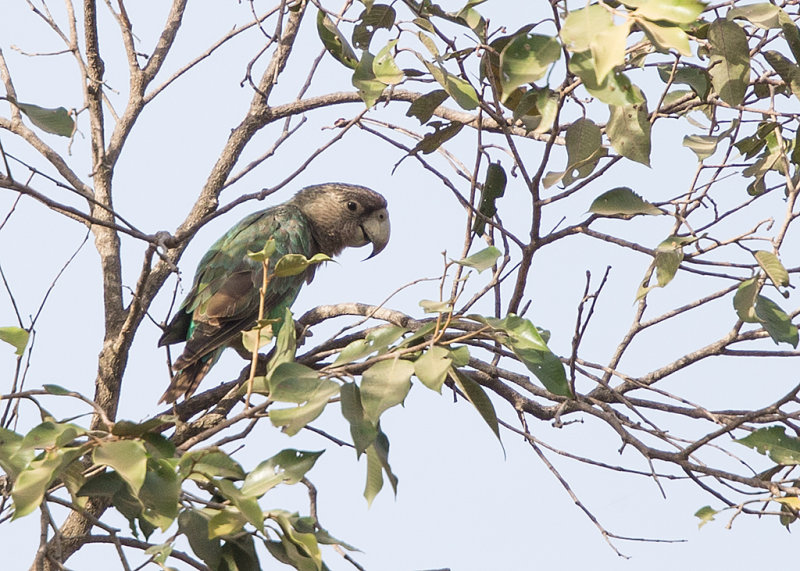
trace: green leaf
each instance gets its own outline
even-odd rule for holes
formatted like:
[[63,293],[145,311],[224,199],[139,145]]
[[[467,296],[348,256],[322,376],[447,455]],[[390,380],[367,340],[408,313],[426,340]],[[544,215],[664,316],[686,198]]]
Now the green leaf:
[[481,385],[480,385],[466,374],[457,369],[451,369],[452,373],[452,377],[459,389],[464,393],[493,432],[502,446],[502,441],[499,431],[499,425],[494,407],[491,401]]
[[14,504],[14,520],[27,515],[37,509],[43,500],[45,492],[50,485],[69,464],[84,454],[83,448],[66,449],[60,448],[53,448],[45,451],[43,456],[35,460],[24,470],[20,472],[13,486],[11,494]]
[[29,332],[22,328],[10,326],[12,327],[0,327],[0,341],[3,341],[11,345],[15,348],[15,355],[22,356],[29,340]]
[[776,128],[780,128],[779,124],[773,121],[765,121],[760,123],[754,135],[746,137],[733,144],[741,154],[748,160],[756,155],[766,146],[768,138],[773,135]]
[[355,68],[352,80],[353,86],[357,88],[362,99],[368,108],[373,107],[387,86],[376,78],[373,70],[374,56],[365,50],[362,55],[362,59]]
[[678,237],[670,236],[658,245],[655,258],[657,283],[659,287],[664,287],[674,278],[680,265],[683,260],[683,253],[682,246],[686,243],[685,239]]
[[383,411],[403,402],[411,387],[410,378],[414,372],[414,365],[408,361],[397,358],[381,361],[373,365],[363,373],[362,381],[360,389],[362,403],[366,418],[376,424]]
[[366,449],[367,463],[367,469],[365,487],[363,494],[369,506],[383,487],[383,470],[379,459],[372,445]]
[[708,34],[710,62],[708,69],[714,89],[721,99],[730,105],[737,106],[743,102],[750,76],[750,63],[749,48],[745,32],[737,23],[724,19],[719,19],[711,23]]
[[329,17],[324,12],[319,11],[317,15],[317,28],[318,34],[326,50],[338,61],[350,69],[355,69],[358,64],[358,59],[355,53],[343,35]]
[[201,559],[212,569],[218,569],[221,558],[221,541],[217,538],[209,539],[209,518],[200,511],[192,509],[185,509],[179,514],[178,518],[179,532],[186,536],[188,540],[193,552]]
[[606,151],[602,146],[602,133],[599,127],[589,119],[579,119],[568,127],[565,136],[565,144],[567,152],[567,166],[564,172],[558,173],[549,173],[545,178],[544,186],[547,188],[560,181],[566,186],[591,174],[600,158],[606,155]]
[[126,488],[125,482],[116,472],[110,471],[105,471],[90,477],[78,491],[78,496],[89,497],[103,497],[110,498],[119,491]]
[[779,259],[774,253],[766,251],[756,251],[753,254],[759,264],[776,287],[789,287],[789,274]]
[[358,24],[354,27],[352,38],[353,43],[356,48],[368,50],[374,33],[379,29],[391,29],[395,22],[396,16],[396,12],[391,6],[380,4],[375,4],[365,10],[360,14]]
[[609,73],[603,78],[597,78],[597,64],[590,52],[575,53],[568,64],[569,71],[581,79],[585,88],[592,96],[609,105],[625,106],[642,103],[643,101],[641,90],[635,89],[626,74],[615,72]]
[[[595,158],[599,158],[598,153],[602,146],[602,137],[600,129],[595,123],[588,119],[579,119],[568,127],[565,136],[565,142],[568,158],[565,179],[577,180],[586,176],[592,172],[596,163]],[[576,174],[572,174],[572,170],[577,170]]]
[[656,285],[648,285],[647,281],[644,282],[637,293],[636,299],[642,299],[653,287],[664,287],[672,281],[684,257],[683,250],[683,246],[696,240],[692,237],[669,236],[657,246],[654,261],[656,273]]
[[452,75],[443,68],[423,60],[424,64],[435,79],[455,101],[459,106],[468,111],[478,108],[479,102],[477,94],[472,86],[466,81],[458,77]]
[[701,162],[715,153],[720,137],[707,135],[685,135],[683,141],[683,146],[684,146],[692,150],[697,156],[699,161]]
[[373,72],[377,80],[387,85],[395,85],[401,82],[405,77],[403,71],[397,66],[392,53],[398,40],[392,40],[377,53],[373,62]]
[[651,126],[648,115],[646,101],[639,104],[629,105],[623,107],[610,105],[610,114],[606,132],[613,147],[618,153],[627,158],[650,167],[651,135]]
[[345,383],[340,389],[342,415],[347,420],[350,425],[350,432],[356,451],[358,458],[374,442],[377,436],[377,426],[365,418],[363,407],[361,401],[360,390],[355,383]]
[[45,108],[32,104],[22,103],[17,101],[10,97],[6,96],[6,99],[15,106],[30,119],[32,123],[44,131],[54,134],[66,137],[71,137],[75,128],[75,124],[70,114],[64,107],[52,108]]
[[467,346],[461,345],[463,346],[455,347],[451,346],[450,357],[453,361],[453,365],[457,367],[461,367],[466,366],[469,362],[470,356],[469,351]]
[[535,133],[543,133],[551,129],[559,109],[559,97],[557,93],[547,88],[541,89],[532,88],[525,92],[520,101],[514,109],[514,120],[522,122],[526,130]]
[[800,61],[800,31],[792,19],[786,12],[781,9],[778,16],[780,25],[784,38],[788,44],[795,61]]
[[502,51],[500,57],[501,85],[503,94],[508,94],[517,87],[525,84],[532,83],[545,76],[550,65],[559,59],[561,55],[561,46],[555,38],[547,36],[527,33],[515,36]]
[[511,313],[502,320],[477,316],[469,316],[492,327],[506,335],[498,337],[498,341],[510,348],[520,360],[542,383],[549,391],[557,395],[568,397],[573,396],[566,378],[566,374],[563,364],[560,360],[548,347],[539,330],[528,320]]
[[140,423],[123,420],[117,421],[111,429],[111,433],[116,436],[123,437],[139,437],[165,424],[177,422],[178,418],[171,415],[160,415]]
[[274,253],[276,249],[276,244],[274,238],[270,238],[265,241],[263,248],[259,251],[254,252],[249,250],[246,255],[251,259],[257,262],[263,262],[269,260]]
[[388,325],[376,329],[367,334],[366,339],[358,339],[352,342],[345,347],[331,366],[334,367],[347,363],[357,361],[373,353],[377,353],[384,352],[388,346],[398,340],[404,334],[409,330],[405,328],[393,325]]
[[283,431],[289,435],[293,435],[321,414],[331,398],[339,392],[339,385],[333,381],[319,378],[319,372],[298,363],[292,362],[280,364],[269,378],[270,398],[275,401],[282,402],[304,403],[297,407],[280,409],[272,409],[269,416],[273,425],[282,427]]
[[322,529],[315,529],[314,533],[317,539],[318,543],[325,545],[338,545],[345,549],[349,551],[361,551],[353,546],[349,544],[330,535],[326,530]]
[[770,65],[779,75],[784,82],[795,96],[800,99],[800,67],[777,51],[766,50],[762,52],[765,58]]
[[[496,213],[496,200],[504,195],[507,181],[506,173],[502,166],[498,163],[490,163],[487,168],[486,178],[481,190],[481,196],[478,211],[487,218],[493,217]],[[485,228],[485,221],[476,215],[473,227],[473,231],[480,236],[483,235]]]
[[694,516],[701,520],[698,525],[699,528],[701,528],[707,523],[714,520],[714,515],[720,512],[713,509],[709,506],[704,506],[695,512]]
[[72,394],[73,392],[59,385],[51,384],[43,384],[42,388],[49,394],[60,396],[64,396]]
[[246,520],[254,526],[260,531],[263,531],[264,515],[257,501],[254,497],[244,495],[231,481],[224,479],[219,479],[212,482],[220,494],[226,499],[230,501]]
[[637,293],[636,299],[642,299],[653,287],[664,287],[672,281],[683,259],[683,246],[696,240],[690,237],[669,236],[657,246],[654,261],[656,273],[656,285],[648,285],[647,281],[644,282]]
[[[255,548],[255,543],[252,535],[248,534],[237,534],[236,536],[227,538],[222,547],[221,551],[223,563],[220,568],[220,571],[260,571],[262,568],[259,563],[258,557]],[[299,9],[299,5],[289,6],[288,10]]]
[[0,466],[12,480],[16,479],[19,473],[28,466],[35,454],[32,448],[26,448],[20,455],[19,453],[23,443],[23,436],[6,428],[0,427]]
[[421,355],[414,363],[414,372],[417,377],[426,387],[437,392],[441,393],[441,388],[444,383],[453,361],[451,357],[451,352],[447,349],[438,345],[434,345]]
[[733,304],[739,318],[744,322],[750,322],[754,323],[760,321],[756,315],[754,307],[759,290],[757,278],[752,278],[742,282],[738,287],[733,300]]
[[21,449],[47,449],[53,447],[61,447],[70,443],[78,437],[86,433],[86,430],[79,426],[69,423],[58,423],[50,421],[45,421],[35,427],[25,435],[21,445]]
[[421,151],[424,154],[429,154],[437,150],[443,144],[454,137],[460,132],[464,125],[463,123],[456,121],[452,121],[443,126],[440,122],[430,123],[434,128],[434,132],[426,134],[415,146],[410,152],[411,155]]
[[677,24],[688,24],[693,23],[707,6],[698,0],[626,0],[624,4],[637,8],[634,15],[653,21],[662,21],[671,22]]
[[422,125],[426,123],[431,119],[436,108],[440,106],[449,96],[445,90],[439,89],[423,95],[414,100],[407,111],[405,116],[412,117],[416,117]]
[[187,452],[181,457],[179,465],[179,471],[183,478],[189,477],[194,474],[198,475],[202,475],[204,480],[206,480],[217,477],[239,480],[245,478],[245,473],[241,466],[226,453],[214,448]]
[[299,518],[282,510],[270,510],[265,516],[277,522],[282,531],[281,540],[283,551],[283,555],[287,557],[289,564],[301,571],[318,571],[323,569],[322,558],[316,538],[313,532],[301,532],[297,530],[294,524]]
[[484,249],[483,249],[478,252],[460,260],[455,261],[457,264],[476,269],[480,273],[485,270],[494,266],[497,260],[502,254],[495,246],[490,246]]
[[756,300],[755,307],[755,314],[763,326],[775,343],[785,342],[790,344],[796,348],[798,344],[798,328],[792,324],[790,318],[779,306],[769,299],[763,296],[759,295]]
[[145,443],[147,452],[150,458],[154,458],[171,459],[175,457],[176,448],[174,443],[166,437],[160,433],[150,432],[142,435],[142,439]]
[[296,331],[293,316],[288,306],[284,312],[283,320],[278,333],[273,356],[270,360],[267,367],[267,378],[271,375],[279,365],[289,362],[293,362],[296,354]]
[[273,271],[274,277],[287,277],[297,275],[304,272],[309,266],[332,260],[327,254],[317,253],[309,259],[301,254],[287,254],[281,257],[277,262]]
[[259,464],[255,469],[248,473],[240,490],[244,496],[260,497],[268,491],[279,484],[284,483],[291,485],[298,483],[313,466],[324,451],[312,452],[286,449]]
[[589,208],[589,212],[604,216],[615,216],[630,217],[637,214],[652,215],[661,215],[665,213],[662,210],[651,203],[643,199],[631,189],[627,187],[617,187],[602,194],[593,201]]
[[93,450],[93,460],[95,464],[108,466],[115,470],[129,485],[134,495],[138,494],[144,482],[147,469],[147,457],[144,445],[140,440],[118,440],[116,441],[103,441]]
[[402,337],[408,330],[407,328],[390,324],[384,326],[378,327],[370,331],[366,336],[366,340],[375,351],[382,352],[390,345]]
[[391,484],[394,492],[396,495],[398,479],[392,471],[388,461],[389,443],[388,439],[384,433],[378,429],[378,433],[374,443],[366,450],[367,458],[367,479],[365,487],[364,496],[367,500],[369,506],[383,485],[383,479],[382,474],[385,473]]
[[711,87],[710,79],[705,69],[687,65],[677,67],[674,74],[672,74],[672,66],[668,65],[660,65],[657,69],[661,80],[667,83],[672,75],[672,85],[681,84],[688,85],[702,100],[706,99]]
[[795,465],[800,464],[800,439],[786,435],[784,426],[771,426],[773,427],[761,428],[742,438],[734,441],[754,449],[761,454],[768,455],[772,461],[780,465]]
[[169,528],[178,515],[181,483],[176,473],[173,459],[158,459],[150,458],[147,463],[147,470],[144,483],[137,495],[144,507],[142,517],[154,526],[164,531]]

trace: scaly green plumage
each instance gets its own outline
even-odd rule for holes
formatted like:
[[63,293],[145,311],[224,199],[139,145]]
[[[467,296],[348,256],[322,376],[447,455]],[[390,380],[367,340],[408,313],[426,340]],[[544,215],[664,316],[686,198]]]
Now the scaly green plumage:
[[[239,346],[242,331],[251,329],[257,319],[263,275],[262,263],[252,260],[246,253],[260,251],[268,239],[274,239],[276,250],[270,259],[270,270],[285,253],[302,254],[309,258],[321,252],[333,257],[347,246],[360,246],[372,241],[375,254],[384,248],[390,234],[385,198],[364,187],[334,183],[306,188],[286,203],[249,215],[233,227],[213,245],[200,261],[191,290],[159,341],[160,346],[186,341],[183,353],[173,364],[176,373],[161,400],[171,403],[182,394],[189,398],[226,346]],[[315,266],[302,273],[288,277],[271,277],[265,299],[265,318],[280,318],[296,298],[304,282],[313,279]]]

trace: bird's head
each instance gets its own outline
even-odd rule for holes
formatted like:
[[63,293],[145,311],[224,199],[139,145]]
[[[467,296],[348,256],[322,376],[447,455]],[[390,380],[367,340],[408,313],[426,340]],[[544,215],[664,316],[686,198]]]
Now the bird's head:
[[296,194],[292,201],[301,211],[311,223],[313,233],[323,253],[333,257],[338,254],[346,247],[360,247],[372,242],[373,248],[370,258],[383,250],[387,244],[390,236],[390,225],[386,201],[384,197],[368,188],[362,186],[340,183],[327,183],[304,188]]

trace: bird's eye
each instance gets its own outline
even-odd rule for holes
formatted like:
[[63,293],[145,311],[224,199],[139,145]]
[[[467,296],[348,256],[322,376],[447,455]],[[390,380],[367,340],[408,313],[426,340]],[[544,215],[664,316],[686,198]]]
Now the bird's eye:
[[347,208],[352,212],[354,212],[356,211],[358,207],[357,203],[353,201],[349,201],[347,204]]

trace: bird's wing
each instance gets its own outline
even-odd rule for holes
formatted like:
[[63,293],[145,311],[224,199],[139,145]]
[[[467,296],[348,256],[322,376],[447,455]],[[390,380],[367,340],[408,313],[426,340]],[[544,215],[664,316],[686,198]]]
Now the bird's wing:
[[[175,364],[177,368],[183,368],[218,348],[228,344],[242,331],[251,327],[257,321],[263,274],[261,262],[252,260],[246,253],[260,251],[269,238],[275,238],[276,251],[269,261],[271,269],[282,256],[289,253],[300,253],[310,257],[315,249],[307,222],[295,207],[280,206],[251,215],[233,228],[214,245],[201,261],[192,291],[181,310],[191,316],[185,335],[187,342],[183,355]],[[285,308],[294,301],[306,276],[301,274],[293,277],[271,277],[265,298],[265,318],[282,317]]]

